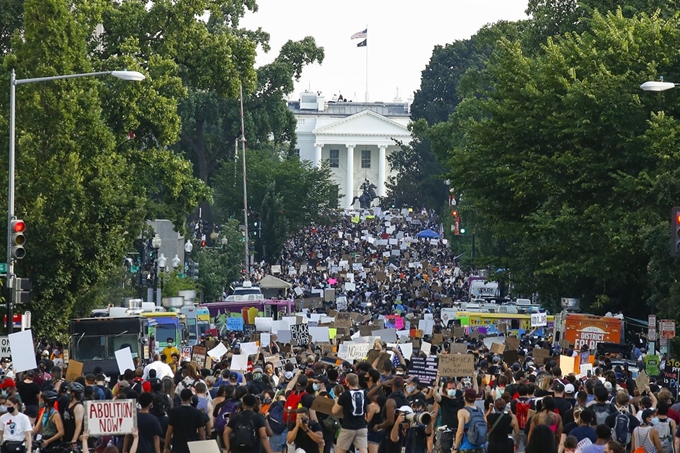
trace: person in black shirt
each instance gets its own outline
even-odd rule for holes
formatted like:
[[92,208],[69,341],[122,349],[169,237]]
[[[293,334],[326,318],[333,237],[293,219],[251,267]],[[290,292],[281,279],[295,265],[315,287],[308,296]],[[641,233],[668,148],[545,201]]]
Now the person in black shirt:
[[[255,413],[253,409],[257,403],[256,397],[251,394],[247,394],[242,397],[243,410],[229,417],[229,421],[224,430],[223,437],[224,448],[227,452],[234,453],[256,453],[263,450],[266,453],[271,453],[265,418],[260,413]],[[231,444],[231,436],[238,427],[246,424],[251,422],[255,430],[255,443],[259,442],[262,448],[248,449],[244,449],[236,445]]]
[[173,453],[189,453],[188,442],[206,439],[203,416],[199,410],[191,406],[191,402],[193,394],[191,389],[183,389],[180,394],[181,401],[181,405],[171,409],[169,413],[169,422],[166,433],[165,439],[164,452],[169,453],[171,444]]
[[22,402],[25,406],[25,410],[24,413],[30,418],[32,423],[34,422],[38,414],[39,404],[38,396],[41,391],[40,386],[34,382],[35,373],[31,369],[25,373],[24,379],[16,382],[16,387]]
[[346,453],[352,444],[359,449],[360,453],[367,453],[367,427],[366,416],[369,402],[367,394],[365,390],[359,388],[359,380],[357,375],[353,373],[349,373],[346,378],[349,389],[336,398],[336,402],[332,410],[333,415],[338,415],[342,412],[343,416],[340,434],[337,440],[337,449],[338,453]]
[[324,440],[321,426],[310,418],[309,409],[302,407],[297,409],[297,415],[295,425],[287,434],[287,442],[295,445],[296,449],[301,449],[308,453],[321,453],[321,448],[324,444]]
[[[141,407],[137,414],[137,425],[139,433],[137,453],[160,453],[160,440],[163,434],[160,423],[157,417],[149,412],[153,399],[153,394],[144,391],[138,398],[138,402]],[[126,435],[125,444],[122,451],[130,451],[127,447],[130,438]]]
[[[434,400],[440,404],[442,416],[441,423],[443,428],[445,425],[446,427],[441,434],[441,453],[450,453],[453,446],[453,441],[458,425],[458,420],[457,416],[458,412],[464,405],[462,392],[456,389],[456,383],[454,379],[448,379],[445,383],[438,391],[434,393]],[[435,388],[439,388],[439,383],[440,377],[438,376],[435,382]]]

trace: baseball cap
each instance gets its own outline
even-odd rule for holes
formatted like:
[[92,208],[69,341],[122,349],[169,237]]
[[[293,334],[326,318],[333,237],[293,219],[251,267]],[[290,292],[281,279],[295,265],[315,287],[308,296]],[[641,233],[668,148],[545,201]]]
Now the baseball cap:
[[262,368],[258,366],[259,367],[254,368],[253,373],[253,374],[258,373],[262,374],[263,372]]
[[299,387],[306,387],[308,384],[308,380],[307,376],[303,375],[300,375],[298,378],[296,385]]
[[421,398],[415,398],[411,401],[411,405],[414,406],[418,405],[421,406],[425,406],[425,401]]
[[556,381],[554,387],[553,387],[555,391],[561,393],[565,391],[565,386],[562,382],[558,381]]
[[0,389],[14,388],[16,386],[15,381],[11,378],[5,378],[0,384]]
[[410,380],[410,382],[416,384],[416,385],[421,383],[420,382],[420,381],[418,377],[412,377]]
[[607,381],[604,382],[604,387],[608,390],[612,390],[612,386],[611,382]]
[[229,380],[238,380],[238,374],[235,372],[231,372],[229,375]]
[[575,388],[573,384],[569,383],[564,388],[564,393],[569,394],[574,394],[575,392]]
[[492,363],[496,364],[500,362],[500,357],[496,356],[494,356],[492,360]]
[[415,412],[413,410],[410,406],[404,405],[405,406],[401,406],[397,411],[403,413],[411,414]]

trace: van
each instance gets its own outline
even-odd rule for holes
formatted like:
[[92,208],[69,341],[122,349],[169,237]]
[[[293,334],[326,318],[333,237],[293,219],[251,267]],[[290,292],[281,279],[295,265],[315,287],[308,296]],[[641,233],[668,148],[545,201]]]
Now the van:
[[514,314],[518,314],[519,312],[516,306],[511,304],[507,304],[509,305],[499,305],[497,313]]

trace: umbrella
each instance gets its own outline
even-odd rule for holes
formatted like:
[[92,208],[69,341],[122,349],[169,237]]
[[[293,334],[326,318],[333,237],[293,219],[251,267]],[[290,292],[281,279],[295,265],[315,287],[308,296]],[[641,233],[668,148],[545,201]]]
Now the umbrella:
[[430,229],[425,230],[421,231],[420,232],[416,234],[416,238],[423,239],[421,238],[432,239],[439,239],[440,235],[436,232]]

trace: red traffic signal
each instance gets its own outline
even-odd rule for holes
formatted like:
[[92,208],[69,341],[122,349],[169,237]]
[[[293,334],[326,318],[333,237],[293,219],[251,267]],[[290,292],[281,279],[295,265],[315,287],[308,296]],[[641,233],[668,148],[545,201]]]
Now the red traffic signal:
[[12,229],[14,233],[23,233],[25,229],[25,222],[22,220],[16,220],[12,222]]
[[11,231],[10,242],[11,250],[11,254],[13,258],[18,260],[24,258],[26,254],[24,247],[25,241],[24,231],[25,233],[26,226],[23,220],[13,219],[10,227]]
[[676,257],[680,256],[680,207],[672,207],[671,224],[671,242],[670,249],[671,255]]
[[205,240],[202,240],[200,244],[202,248],[203,247],[206,247],[207,243]]

